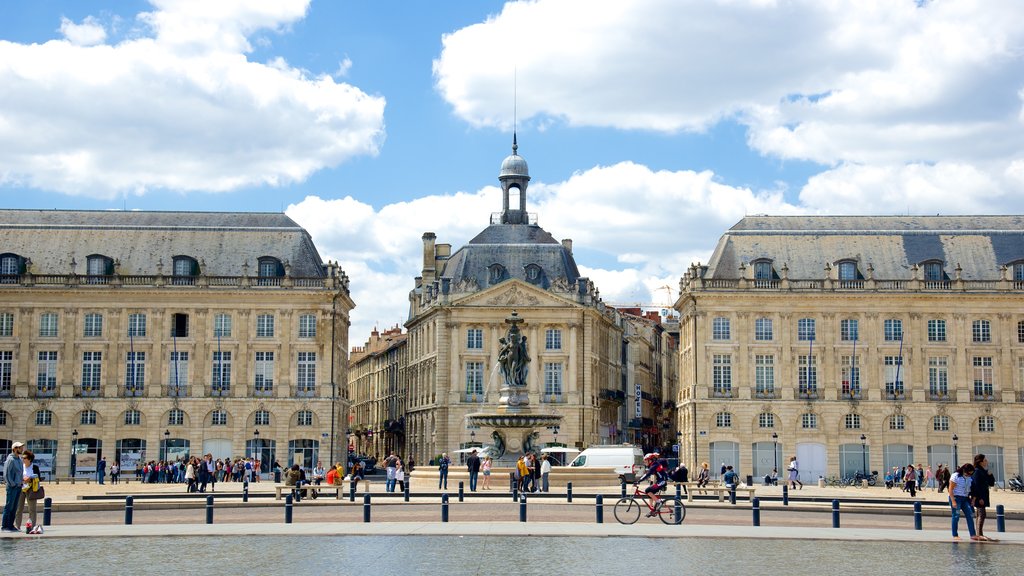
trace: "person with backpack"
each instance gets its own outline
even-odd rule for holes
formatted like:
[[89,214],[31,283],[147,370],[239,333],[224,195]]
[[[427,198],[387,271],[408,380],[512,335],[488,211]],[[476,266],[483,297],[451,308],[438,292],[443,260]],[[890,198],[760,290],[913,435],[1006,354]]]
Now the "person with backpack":
[[739,482],[739,475],[734,471],[733,466],[729,465],[726,470],[726,472],[723,476],[723,483],[730,492],[730,501],[735,505],[735,492]]
[[447,490],[447,485],[448,473],[451,461],[446,452],[444,451],[438,461],[439,483],[439,490],[443,488],[443,489]]

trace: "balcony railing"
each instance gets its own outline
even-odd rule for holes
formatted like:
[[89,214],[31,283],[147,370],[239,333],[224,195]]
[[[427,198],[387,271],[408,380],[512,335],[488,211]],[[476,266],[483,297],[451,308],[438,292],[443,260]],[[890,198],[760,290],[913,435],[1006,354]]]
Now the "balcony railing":
[[841,399],[846,400],[858,400],[862,399],[862,394],[861,390],[857,389],[855,390],[847,390],[841,392]]
[[5,388],[0,388],[0,398],[8,398],[12,396],[12,391],[10,387],[3,387]]
[[316,387],[303,387],[294,389],[293,396],[297,398],[310,398],[316,396]]
[[145,390],[143,385],[126,385],[121,388],[121,397],[140,397],[144,396]]
[[208,393],[210,397],[229,397],[231,392],[230,387],[224,386],[217,387],[210,387]]
[[945,402],[952,401],[953,397],[947,392],[940,392],[930,391],[928,395],[928,400],[932,401]]
[[182,384],[183,385],[166,385],[164,388],[164,396],[169,397],[190,397],[190,386]]
[[716,398],[734,398],[734,391],[730,388],[720,388],[716,387],[711,389],[711,397]]
[[550,404],[564,403],[565,399],[564,395],[560,394],[546,394],[541,396],[541,402],[544,403],[552,403]]
[[38,386],[31,388],[31,395],[35,397],[55,397],[57,393],[55,385],[51,386]]
[[996,400],[996,397],[994,393],[977,393],[977,392],[972,395],[972,401],[983,402],[991,402]]
[[757,399],[776,399],[780,398],[779,392],[775,390],[758,390],[754,392],[753,397]]
[[905,400],[906,396],[904,392],[886,392],[886,399],[895,401],[898,400]]
[[86,387],[76,387],[75,392],[75,396],[80,397],[97,397],[101,396],[101,388],[97,386],[98,387]]
[[954,291],[1024,291],[1024,281],[995,279],[977,280],[933,280],[911,279],[868,279],[846,280],[804,278],[771,279],[701,278],[691,277],[688,273],[684,278],[684,291],[717,290],[782,290],[805,291],[839,290],[846,291]]
[[230,287],[287,288],[321,289],[342,286],[347,288],[346,278],[304,277],[214,276],[132,275],[25,274],[17,275],[0,275],[0,287],[5,285],[16,286],[26,285],[104,287],[130,286],[135,287],[168,287],[172,288],[180,286],[210,288]]
[[272,387],[252,387],[252,395],[259,397],[272,397],[274,392]]
[[817,388],[813,387],[800,387],[798,390],[798,398],[803,399],[818,399],[819,396]]

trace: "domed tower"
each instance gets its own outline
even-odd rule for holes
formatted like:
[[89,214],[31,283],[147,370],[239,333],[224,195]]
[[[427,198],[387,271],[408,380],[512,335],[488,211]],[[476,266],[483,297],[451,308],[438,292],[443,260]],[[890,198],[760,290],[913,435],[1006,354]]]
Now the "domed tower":
[[[504,159],[501,166],[499,177],[503,192],[503,210],[501,214],[501,224],[528,224],[528,215],[526,211],[526,192],[530,178],[526,160],[517,154],[518,147],[515,132],[513,138],[512,154]],[[518,208],[510,207],[510,192],[514,189],[518,194]]]

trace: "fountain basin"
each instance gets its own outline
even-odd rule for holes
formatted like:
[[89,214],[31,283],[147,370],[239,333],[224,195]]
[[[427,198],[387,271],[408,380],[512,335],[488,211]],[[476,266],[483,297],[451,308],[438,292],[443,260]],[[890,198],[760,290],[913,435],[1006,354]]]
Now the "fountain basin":
[[553,414],[509,413],[495,413],[475,413],[467,415],[467,420],[470,425],[500,429],[517,429],[550,427],[559,425],[564,416]]

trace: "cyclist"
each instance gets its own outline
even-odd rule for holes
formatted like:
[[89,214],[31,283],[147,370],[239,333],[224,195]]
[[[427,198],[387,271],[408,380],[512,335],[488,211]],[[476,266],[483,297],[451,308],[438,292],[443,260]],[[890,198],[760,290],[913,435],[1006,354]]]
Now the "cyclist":
[[666,488],[669,479],[666,465],[664,461],[660,459],[660,454],[656,452],[645,454],[643,459],[644,463],[648,467],[644,475],[636,480],[636,484],[652,477],[654,478],[653,483],[644,490],[649,495],[654,502],[653,510],[647,514],[648,518],[654,516],[660,509],[663,503],[658,494]]

